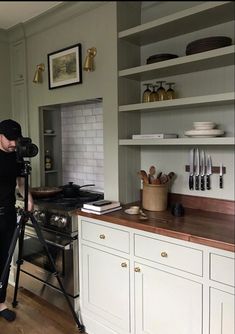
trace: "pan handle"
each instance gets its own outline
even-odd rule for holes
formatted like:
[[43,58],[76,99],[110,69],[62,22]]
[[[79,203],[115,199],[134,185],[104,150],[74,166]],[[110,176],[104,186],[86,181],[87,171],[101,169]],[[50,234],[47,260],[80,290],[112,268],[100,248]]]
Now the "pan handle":
[[81,188],[91,186],[95,186],[95,184],[87,184],[85,185],[79,186],[79,188]]

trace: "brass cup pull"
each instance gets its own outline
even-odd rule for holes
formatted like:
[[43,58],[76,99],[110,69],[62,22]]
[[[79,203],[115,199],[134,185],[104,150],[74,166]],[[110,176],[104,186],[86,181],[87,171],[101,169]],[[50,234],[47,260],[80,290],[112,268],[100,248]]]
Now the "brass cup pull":
[[105,239],[105,235],[103,234],[102,234],[98,237],[101,239]]
[[168,256],[167,252],[163,251],[162,253],[161,251],[161,257],[166,257],[164,258],[168,257]]
[[138,267],[135,267],[134,270],[136,272],[140,272],[142,270]]
[[121,267],[126,268],[127,267],[127,263],[123,262],[125,263],[121,263]]

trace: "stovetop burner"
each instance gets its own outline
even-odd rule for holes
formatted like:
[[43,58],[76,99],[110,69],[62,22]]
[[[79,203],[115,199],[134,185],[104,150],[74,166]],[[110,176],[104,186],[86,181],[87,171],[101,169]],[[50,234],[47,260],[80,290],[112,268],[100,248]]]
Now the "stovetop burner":
[[34,200],[35,204],[41,205],[45,205],[47,208],[49,207],[53,209],[65,210],[66,211],[70,210],[74,210],[83,206],[83,204],[89,202],[102,199],[104,198],[104,194],[100,193],[85,191],[80,191],[79,196],[71,198],[64,197],[63,194],[60,193],[53,197],[36,199]]

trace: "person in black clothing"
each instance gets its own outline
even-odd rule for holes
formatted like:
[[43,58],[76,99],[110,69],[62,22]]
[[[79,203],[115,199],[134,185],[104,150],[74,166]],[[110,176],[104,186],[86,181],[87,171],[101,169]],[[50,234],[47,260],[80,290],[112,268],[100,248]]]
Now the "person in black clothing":
[[[19,137],[22,137],[21,126],[13,120],[9,119],[0,122],[0,278],[8,256],[9,249],[16,226],[17,221],[15,205],[16,199],[15,194],[16,186],[21,194],[24,198],[24,177],[20,176],[20,168],[21,164],[17,161],[16,150],[16,142]],[[9,321],[15,320],[16,316],[15,312],[9,309],[5,303],[9,274],[0,292],[0,317],[1,317]],[[28,210],[33,211],[33,200],[30,192],[28,195]]]

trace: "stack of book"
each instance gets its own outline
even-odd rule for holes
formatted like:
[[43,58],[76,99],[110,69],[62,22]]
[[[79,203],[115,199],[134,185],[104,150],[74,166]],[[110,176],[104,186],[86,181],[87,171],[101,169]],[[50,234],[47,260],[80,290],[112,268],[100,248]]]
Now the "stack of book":
[[120,202],[116,201],[103,200],[100,200],[91,202],[87,203],[84,203],[82,209],[81,207],[81,211],[95,214],[100,215],[114,211],[119,210],[122,208],[120,204]]
[[173,138],[177,138],[178,136],[178,134],[166,133],[159,133],[155,134],[140,134],[132,135],[132,139],[162,139]]

